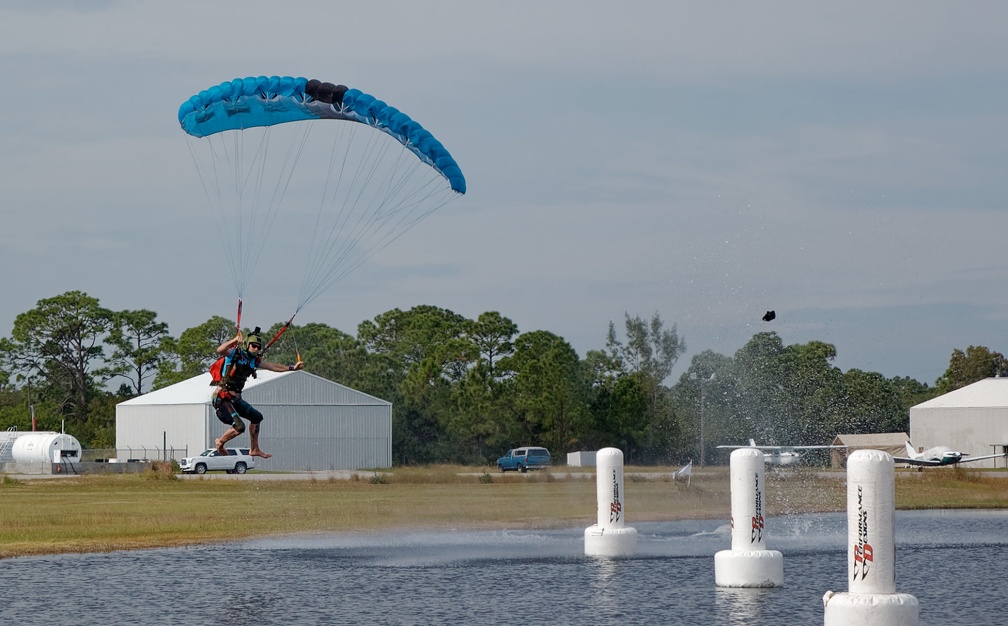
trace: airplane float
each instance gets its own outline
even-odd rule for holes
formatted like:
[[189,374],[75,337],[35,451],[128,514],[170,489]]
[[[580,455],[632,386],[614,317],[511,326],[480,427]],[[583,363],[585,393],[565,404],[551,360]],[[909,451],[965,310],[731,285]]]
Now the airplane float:
[[906,443],[907,457],[894,457],[895,463],[902,463],[922,467],[944,466],[995,458],[1001,458],[1008,456],[1008,452],[1004,453],[978,456],[968,456],[963,453],[952,450],[945,446],[937,446],[921,452],[916,451],[909,441]]
[[846,449],[848,446],[838,445],[787,446],[757,445],[753,439],[749,439],[749,445],[720,445],[716,448],[723,449],[756,448],[764,452],[765,459],[768,464],[782,466],[787,466],[796,464],[803,455],[805,451],[812,450],[839,449]]

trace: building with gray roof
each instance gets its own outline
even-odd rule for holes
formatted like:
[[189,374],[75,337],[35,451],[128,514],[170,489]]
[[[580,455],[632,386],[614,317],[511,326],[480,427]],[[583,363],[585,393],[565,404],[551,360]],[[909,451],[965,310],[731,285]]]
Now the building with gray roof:
[[[257,371],[257,378],[249,378],[242,396],[264,414],[260,439],[262,450],[273,455],[270,459],[257,459],[256,470],[319,471],[391,467],[392,404],[388,402],[304,371],[292,372]],[[217,418],[211,403],[212,391],[209,372],[121,403],[116,406],[116,447],[119,458],[174,459],[195,455],[214,446],[214,442],[228,427]],[[228,443],[228,447],[249,447],[247,432]]]

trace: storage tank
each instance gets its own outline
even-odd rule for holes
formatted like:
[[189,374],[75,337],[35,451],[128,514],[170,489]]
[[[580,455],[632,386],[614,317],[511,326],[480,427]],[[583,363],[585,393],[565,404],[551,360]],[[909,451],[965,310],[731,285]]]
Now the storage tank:
[[28,434],[22,434],[14,442],[12,448],[12,454],[15,463],[42,462],[59,463],[63,461],[80,462],[82,448],[78,440],[73,436],[61,433],[47,432],[33,432]]

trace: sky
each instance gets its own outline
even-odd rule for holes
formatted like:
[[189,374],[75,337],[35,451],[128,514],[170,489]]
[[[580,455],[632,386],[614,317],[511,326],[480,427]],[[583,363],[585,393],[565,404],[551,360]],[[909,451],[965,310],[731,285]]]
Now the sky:
[[[1008,5],[998,2],[875,1],[846,3],[598,1],[262,2],[51,1],[9,0],[0,5],[0,201],[0,264],[5,268],[0,301],[0,336],[9,336],[16,317],[44,299],[80,289],[113,310],[153,309],[174,336],[215,316],[234,317],[234,284],[216,268],[221,248],[177,116],[179,104],[201,90],[239,76],[293,75],[340,83],[377,95],[419,120],[447,146],[467,177],[467,194],[434,214],[299,312],[297,323],[321,322],[355,335],[358,323],[394,309],[430,304],[472,318],[496,310],[527,332],[544,329],[562,337],[581,354],[604,347],[610,320],[622,339],[625,317],[659,317],[687,343],[676,372],[705,349],[731,356],[758,332],[775,331],[787,345],[821,340],[837,347],[836,365],[932,383],[945,371],[953,350],[975,345],[1008,352],[1008,269],[1003,248],[1008,225]],[[271,249],[245,299],[243,323],[265,327],[290,317],[302,276],[295,253]]]

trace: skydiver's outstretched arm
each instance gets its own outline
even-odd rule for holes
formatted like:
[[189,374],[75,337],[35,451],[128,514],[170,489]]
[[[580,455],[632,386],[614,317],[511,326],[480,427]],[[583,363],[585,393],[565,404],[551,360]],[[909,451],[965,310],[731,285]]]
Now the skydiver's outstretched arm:
[[303,369],[304,363],[300,361],[292,365],[287,365],[264,361],[259,364],[259,368],[275,372],[279,372],[294,371]]

